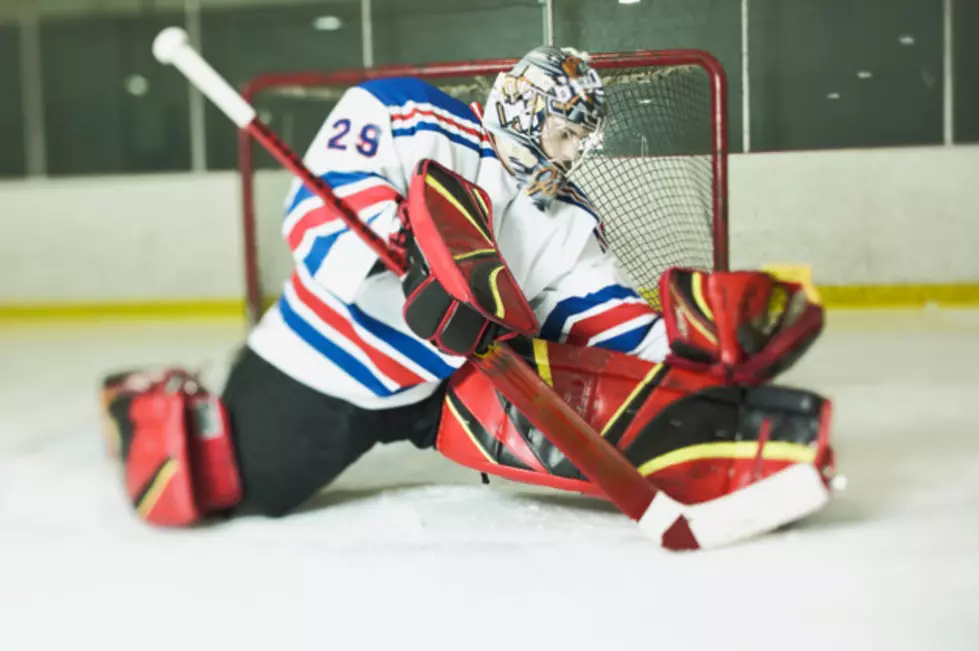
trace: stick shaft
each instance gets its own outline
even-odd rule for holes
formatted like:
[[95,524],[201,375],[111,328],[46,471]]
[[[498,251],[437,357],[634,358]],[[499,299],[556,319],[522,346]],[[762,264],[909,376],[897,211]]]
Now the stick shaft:
[[[238,126],[243,128],[255,119],[256,113],[253,107],[192,47],[188,43],[185,31],[172,29],[163,31],[154,46],[158,58],[176,67],[190,82],[218,107]],[[167,49],[162,54],[159,50],[160,46]]]

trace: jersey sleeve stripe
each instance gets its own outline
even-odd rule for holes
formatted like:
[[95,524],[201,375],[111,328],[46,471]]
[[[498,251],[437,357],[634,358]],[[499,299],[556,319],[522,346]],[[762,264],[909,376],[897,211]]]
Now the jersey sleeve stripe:
[[460,120],[456,120],[432,110],[416,106],[408,110],[410,105],[403,107],[403,112],[392,112],[391,116],[392,122],[406,122],[410,121],[417,116],[423,116],[456,128],[463,132],[472,136],[478,140],[483,140],[483,133],[470,122],[465,122]]
[[321,265],[338,238],[346,231],[342,230],[332,234],[318,237],[314,240],[307,253],[303,258],[303,264],[311,275],[315,275]]
[[648,331],[658,319],[654,314],[646,314],[624,322],[616,326],[595,335],[588,340],[587,345],[591,346],[600,345],[602,341],[610,340],[624,333],[637,329],[644,328]]
[[388,108],[399,108],[411,101],[430,104],[451,114],[455,117],[471,122],[475,122],[475,116],[471,108],[461,101],[435,88],[426,82],[416,78],[405,77],[371,80],[360,84],[360,88],[368,92]]
[[419,121],[411,127],[393,129],[392,134],[394,138],[415,136],[419,132],[433,132],[444,136],[451,141],[475,152],[484,158],[496,158],[496,154],[488,143],[484,144],[477,144],[467,137],[452,132],[439,125],[438,123]]
[[484,141],[477,135],[473,135],[465,130],[461,129],[454,123],[436,118],[431,118],[420,115],[418,115],[409,120],[399,121],[392,121],[392,130],[402,134],[420,124],[430,124],[435,125],[443,131],[450,133],[467,141],[474,146],[480,147],[484,145],[489,146],[489,140]]
[[[340,196],[339,190],[344,186],[370,179],[375,179],[388,186],[397,194],[397,193],[390,181],[381,175],[373,172],[340,172],[330,171],[318,177],[328,185]],[[288,217],[301,203],[316,196],[303,183],[292,198],[287,207],[285,213]]]
[[541,337],[553,341],[559,341],[564,329],[565,323],[572,317],[597,307],[606,302],[619,299],[640,298],[636,292],[630,288],[622,285],[610,285],[602,289],[583,296],[574,296],[561,300],[547,316],[541,328]]
[[[303,263],[307,270],[311,275],[315,276],[335,244],[340,237],[351,232],[346,226],[342,226],[339,230],[330,234],[318,236],[313,240],[309,250],[303,258]],[[365,222],[369,227],[382,213],[378,212]]]
[[649,332],[656,320],[654,317],[649,323],[626,331],[611,338],[596,342],[592,344],[593,346],[625,353],[629,353],[638,348]]
[[[339,219],[341,214],[331,206],[320,205],[305,214],[292,224],[287,234],[287,242],[292,250],[296,250],[309,230]],[[389,201],[397,201],[401,197],[394,189],[386,185],[374,185],[353,194],[342,197],[343,201],[353,210],[358,213],[370,210],[376,210],[380,204]]]
[[317,296],[303,284],[300,278],[295,273],[291,280],[291,285],[298,299],[307,307],[326,325],[359,349],[370,359],[380,372],[402,387],[415,385],[426,381],[422,377],[367,342],[356,332],[352,324],[339,312]]
[[656,315],[647,303],[621,303],[613,306],[606,310],[575,322],[569,329],[566,340],[569,343],[580,345],[588,345],[595,337],[641,317],[646,317],[645,322],[650,325]]
[[446,378],[455,371],[455,367],[449,364],[435,350],[425,343],[402,332],[370,316],[356,305],[348,305],[350,314],[357,324],[373,336],[384,342],[403,355],[412,360],[437,378]]

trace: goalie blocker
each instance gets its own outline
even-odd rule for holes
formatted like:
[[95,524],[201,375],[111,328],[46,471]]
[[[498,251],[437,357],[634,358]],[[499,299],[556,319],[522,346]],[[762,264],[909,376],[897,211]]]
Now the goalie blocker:
[[[678,501],[695,504],[726,495],[799,463],[817,468],[827,485],[833,471],[833,453],[829,443],[830,402],[811,392],[761,385],[796,361],[822,329],[822,309],[806,300],[802,288],[757,272],[710,274],[689,270],[670,270],[659,283],[673,354],[661,364],[611,351],[532,339],[537,321],[492,241],[488,203],[478,187],[428,161],[415,174],[402,214],[408,226],[400,238],[411,267],[403,280],[406,321],[420,337],[455,355],[477,354],[494,340],[507,339],[549,385],[652,483]],[[311,391],[270,367],[245,350],[228,384],[237,382],[230,420],[226,408],[185,371],[119,374],[105,380],[104,399],[111,449],[123,460],[126,491],[140,516],[156,525],[186,525],[250,499],[251,510],[279,516],[294,509],[377,442],[393,441],[392,427],[408,415],[361,409],[325,395],[305,396]],[[599,490],[476,369],[467,363],[426,403],[400,409],[411,411],[410,440],[420,447],[434,446],[449,459],[488,474],[603,497]],[[331,455],[299,469],[293,445],[314,440]],[[246,418],[247,406],[261,404],[261,412],[286,414],[274,424]],[[228,422],[236,422],[233,444]]]

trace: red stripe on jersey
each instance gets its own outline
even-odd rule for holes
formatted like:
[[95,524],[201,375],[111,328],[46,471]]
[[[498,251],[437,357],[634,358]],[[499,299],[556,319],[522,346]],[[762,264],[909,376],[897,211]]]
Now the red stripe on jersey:
[[408,120],[417,115],[422,115],[431,117],[438,121],[443,122],[452,126],[481,140],[484,138],[482,132],[469,126],[440,114],[438,114],[431,110],[416,108],[409,112],[401,114],[396,113],[391,115],[391,120]]
[[426,381],[410,369],[364,341],[355,330],[350,322],[340,313],[322,301],[307,288],[303,284],[298,274],[294,273],[291,278],[291,285],[296,295],[302,303],[312,311],[327,325],[363,351],[367,356],[382,373],[402,387],[416,385]]
[[[294,224],[287,237],[288,244],[292,250],[297,250],[308,230],[340,218],[340,214],[331,207],[323,205],[311,210],[304,215]],[[392,187],[385,185],[375,185],[340,199],[356,213],[385,201],[400,199],[400,195]]]
[[617,305],[607,310],[580,320],[573,324],[565,342],[570,344],[581,345],[587,345],[588,341],[597,335],[632,320],[645,315],[653,316],[657,315],[647,303],[626,303]]

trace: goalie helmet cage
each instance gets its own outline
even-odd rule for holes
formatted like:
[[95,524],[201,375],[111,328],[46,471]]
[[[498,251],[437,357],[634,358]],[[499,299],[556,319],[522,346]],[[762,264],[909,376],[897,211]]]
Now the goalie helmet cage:
[[[726,80],[721,64],[708,53],[698,50],[647,51],[593,54],[590,63],[604,79],[611,109],[600,147],[583,164],[573,180],[588,196],[601,219],[606,241],[635,285],[658,308],[657,280],[670,265],[719,270],[728,270]],[[241,92],[250,103],[269,93],[299,100],[336,102],[346,89],[366,80],[391,77],[414,77],[426,80],[468,104],[483,103],[497,74],[508,70],[518,59],[498,59],[413,66],[395,66],[316,73],[308,72],[265,75],[252,80]],[[265,291],[285,278],[265,278],[259,239],[259,211],[256,205],[256,174],[253,143],[246,132],[239,133],[239,162],[243,216],[243,237],[247,317],[253,325],[263,312]],[[286,248],[280,236],[272,246]],[[284,193],[280,193],[275,206],[281,207]]]

